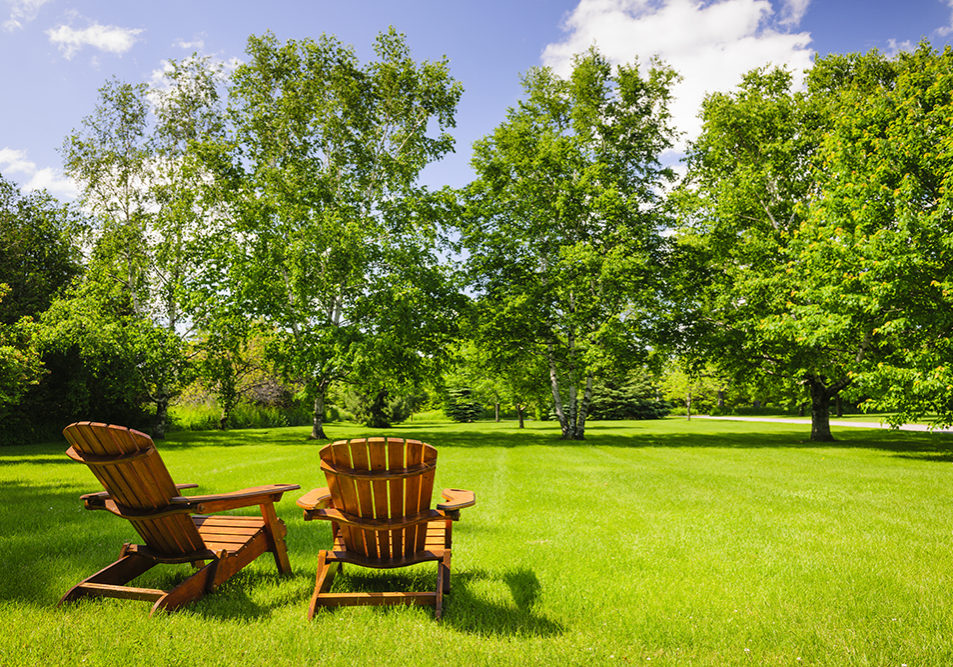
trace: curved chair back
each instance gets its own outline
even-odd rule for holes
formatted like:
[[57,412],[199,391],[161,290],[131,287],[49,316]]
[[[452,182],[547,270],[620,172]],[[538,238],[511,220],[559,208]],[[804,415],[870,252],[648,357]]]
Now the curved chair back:
[[66,427],[63,432],[71,447],[66,451],[70,458],[87,464],[109,495],[119,513],[131,522],[148,547],[159,556],[182,556],[207,550],[189,514],[174,508],[163,514],[173,497],[180,495],[151,438],[144,433],[124,427],[90,422],[79,422]]
[[[430,509],[437,455],[435,448],[420,441],[381,437],[335,441],[320,451],[321,467],[326,476],[334,507],[351,516],[372,521],[399,521],[426,512]],[[427,522],[394,529],[372,530],[350,525],[340,525],[341,535],[347,550],[366,556],[368,560],[392,563],[406,560],[425,549]]]

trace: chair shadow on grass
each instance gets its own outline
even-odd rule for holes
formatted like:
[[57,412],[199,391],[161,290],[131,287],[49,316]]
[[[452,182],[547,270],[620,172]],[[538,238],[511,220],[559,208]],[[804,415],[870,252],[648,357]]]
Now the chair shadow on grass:
[[[220,589],[206,595],[198,601],[184,608],[200,616],[212,620],[261,620],[270,617],[274,610],[292,604],[298,604],[303,590],[301,586],[290,586],[286,584],[296,581],[296,576],[284,577],[275,572],[253,571],[247,568],[227,581]],[[267,603],[256,602],[249,595],[249,591],[262,587],[277,589],[278,593],[270,596]],[[261,557],[273,569],[270,554],[265,554]],[[171,581],[170,586],[175,585],[176,581]]]
[[[546,637],[562,634],[565,630],[564,626],[538,613],[535,607],[542,590],[536,574],[528,568],[519,568],[501,572],[493,572],[479,568],[453,572],[451,576],[451,591],[444,599],[444,614],[439,623],[454,630],[484,635],[527,635]],[[333,589],[352,592],[399,590],[432,590],[435,575],[429,570],[420,569],[412,574],[392,571],[374,572],[355,566],[346,566],[335,582]],[[501,584],[507,589],[512,601],[490,601],[474,591],[477,585]],[[320,614],[336,612],[340,607],[328,607],[318,610]],[[376,607],[382,613],[388,613],[393,607]]]
[[[539,613],[535,606],[543,590],[535,573],[531,569],[520,567],[501,572],[493,572],[479,568],[467,570],[454,575],[448,606],[442,622],[459,631],[481,634],[506,635],[530,635],[540,637],[548,637],[561,634],[566,631],[563,625]],[[490,601],[475,593],[473,589],[475,584],[501,582],[507,587],[512,598],[512,604]]]

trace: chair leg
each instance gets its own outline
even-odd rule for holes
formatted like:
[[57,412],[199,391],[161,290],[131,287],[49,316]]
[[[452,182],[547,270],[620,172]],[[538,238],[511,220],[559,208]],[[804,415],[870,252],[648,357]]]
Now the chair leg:
[[85,584],[101,584],[122,586],[148,570],[156,564],[155,560],[136,554],[123,555],[116,561],[87,578],[69,590],[61,599],[58,604],[73,601],[89,595],[97,595],[92,587],[86,588]]
[[446,549],[443,559],[440,563],[439,567],[444,571],[443,584],[443,593],[449,593],[451,589],[451,551]]
[[449,550],[444,553],[442,560],[438,562],[435,608],[435,619],[439,620],[442,616],[444,594],[450,592],[450,565],[451,553]]
[[159,610],[172,611],[188,603],[199,600],[211,589],[220,560],[216,558],[176,586],[165,595],[155,602],[150,612],[150,616]]
[[336,562],[327,562],[327,551],[321,550],[319,553],[315,586],[309,605],[308,616],[308,620],[312,619],[319,604],[319,595],[329,592],[335,575],[339,569],[340,563]]
[[287,529],[283,521],[277,517],[273,503],[260,504],[262,515],[265,520],[265,531],[268,536],[269,550],[273,553],[279,574],[291,574],[292,572],[287,553],[286,543],[284,538],[287,533]]

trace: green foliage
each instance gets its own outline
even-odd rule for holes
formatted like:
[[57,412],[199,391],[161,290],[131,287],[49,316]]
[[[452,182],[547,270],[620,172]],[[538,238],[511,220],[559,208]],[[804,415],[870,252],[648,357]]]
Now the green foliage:
[[787,392],[801,382],[813,401],[812,439],[829,440],[828,404],[850,381],[850,372],[865,353],[866,322],[818,315],[817,302],[795,275],[797,244],[824,174],[816,170],[819,139],[835,112],[807,94],[792,92],[790,75],[782,70],[757,70],[746,75],[737,91],[708,96],[702,108],[703,133],[690,149],[688,176],[676,198],[684,215],[678,240],[684,272],[680,281],[683,321],[692,357],[716,362],[718,370],[740,383],[751,383],[753,378]]
[[947,46],[941,53],[922,43],[917,50],[888,59],[878,54],[833,58],[811,78],[812,90],[837,112],[820,148],[825,174],[823,197],[819,197],[799,238],[788,270],[803,287],[794,316],[807,320],[822,332],[854,329],[853,336],[860,339],[863,362],[851,368],[852,396],[867,399],[866,407],[895,412],[891,418],[899,423],[934,412],[940,424],[953,424],[953,373],[949,364],[953,347],[953,272],[951,175],[953,167],[953,51]]
[[472,163],[478,177],[467,189],[467,221],[463,236],[471,279],[479,294],[479,343],[497,368],[518,367],[549,385],[552,400],[566,439],[583,439],[593,380],[600,369],[615,366],[619,359],[642,358],[658,309],[661,286],[661,227],[666,223],[659,192],[673,173],[659,164],[659,154],[672,143],[666,107],[674,72],[656,63],[643,74],[636,65],[613,68],[593,49],[575,59],[571,77],[562,80],[547,68],[532,69],[523,79],[524,98],[492,133],[475,144]]
[[[311,420],[310,410],[308,406],[301,404],[286,406],[257,404],[240,400],[231,410],[227,427],[231,429],[249,429],[297,426],[309,424]],[[192,404],[174,404],[170,409],[170,430],[175,431],[203,431],[216,429],[221,430],[222,409],[216,405]],[[335,421],[333,414],[329,413],[329,421]]]
[[465,423],[474,422],[483,416],[484,407],[474,398],[474,393],[472,389],[468,387],[452,387],[446,390],[447,396],[444,405],[444,413],[454,421]]
[[390,378],[401,384],[426,374],[452,327],[455,296],[436,254],[436,224],[430,199],[413,186],[420,169],[453,148],[448,133],[462,88],[450,77],[446,61],[415,63],[402,36],[392,30],[379,35],[373,47],[377,59],[361,66],[353,50],[329,36],[281,43],[271,34],[248,38],[248,59],[232,74],[227,136],[202,146],[203,160],[218,176],[213,188],[234,224],[219,243],[227,275],[236,278],[223,292],[238,303],[238,312],[252,312],[274,326],[279,336],[271,350],[287,378],[302,384],[314,402],[314,437],[322,437],[324,403],[332,383],[344,380],[359,382],[368,394],[389,385]]
[[464,339],[452,348],[452,358],[442,376],[443,388],[439,393],[446,394],[446,387],[465,387],[471,389],[473,400],[485,406],[502,406],[505,413],[511,405],[520,419],[528,408],[535,409],[551,403],[551,395],[548,396],[545,368],[520,354],[518,348],[488,350],[485,346],[492,346],[494,342],[480,335],[477,322],[463,322],[462,330],[478,337],[476,341]]
[[387,389],[379,389],[369,394],[356,389],[352,387],[344,392],[344,407],[353,416],[354,420],[373,428],[388,428],[409,418],[421,398],[413,394],[395,393]]
[[23,316],[37,317],[48,308],[54,297],[81,272],[79,242],[84,232],[84,222],[74,210],[60,205],[50,196],[44,192],[23,196],[13,183],[0,176],[0,280],[8,285],[10,289],[0,302],[0,323],[13,324]]
[[[168,404],[190,381],[193,371],[184,341],[196,319],[190,316],[191,285],[200,279],[209,203],[200,197],[205,176],[189,148],[200,139],[206,140],[220,133],[216,73],[203,58],[171,63],[165,74],[165,86],[151,90],[144,84],[133,85],[112,80],[100,89],[99,105],[63,143],[65,170],[81,186],[81,202],[98,217],[93,233],[93,248],[81,297],[100,307],[115,299],[114,286],[119,286],[129,311],[115,329],[125,335],[113,337],[115,344],[130,346],[121,353],[134,362],[143,395],[156,406],[156,420],[153,432],[156,437],[164,436]],[[106,309],[99,318],[114,312]]]
[[[0,415],[5,417],[10,407],[16,405],[30,386],[38,383],[42,375],[42,363],[34,342],[35,328],[31,319],[26,316],[11,325],[0,321]],[[9,286],[0,282],[0,305],[9,292]]]
[[594,382],[590,416],[594,420],[626,420],[659,419],[664,417],[671,411],[671,406],[660,398],[660,391],[649,374],[642,370],[635,370],[619,379],[608,378]]

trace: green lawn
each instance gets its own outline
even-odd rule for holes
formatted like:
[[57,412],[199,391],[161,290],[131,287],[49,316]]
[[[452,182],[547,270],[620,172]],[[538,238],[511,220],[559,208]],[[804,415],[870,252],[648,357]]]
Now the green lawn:
[[[521,432],[514,424],[411,422],[387,432],[431,441],[440,451],[436,485],[475,489],[478,501],[455,528],[453,590],[441,623],[425,608],[342,608],[305,620],[317,550],[329,544],[329,528],[321,522],[303,523],[291,493],[277,508],[289,527],[288,545],[295,576],[279,580],[271,557],[263,557],[217,592],[182,612],[149,618],[148,603],[99,599],[58,609],[55,602],[70,586],[115,558],[123,541],[136,538],[130,527],[109,513],[83,511],[78,495],[98,489],[90,471],[64,456],[65,442],[0,449],[0,619],[0,665],[74,664],[98,665],[387,664],[722,664],[953,665],[953,436],[834,427],[838,443],[813,445],[803,425],[669,419],[656,422],[592,422],[586,443],[560,443],[555,425],[532,422]],[[197,493],[227,491],[273,481],[320,487],[316,443],[306,441],[307,427],[218,433],[178,433],[158,445],[177,483],[199,482]],[[435,567],[423,565],[389,576],[410,587],[431,586]],[[369,433],[359,426],[331,424],[328,433],[337,439]],[[184,566],[143,577],[158,585],[189,570]],[[342,589],[366,574],[354,566],[334,584]]]

